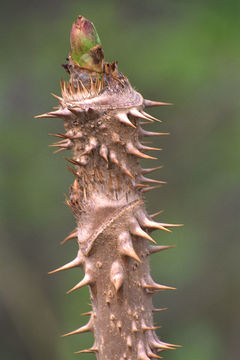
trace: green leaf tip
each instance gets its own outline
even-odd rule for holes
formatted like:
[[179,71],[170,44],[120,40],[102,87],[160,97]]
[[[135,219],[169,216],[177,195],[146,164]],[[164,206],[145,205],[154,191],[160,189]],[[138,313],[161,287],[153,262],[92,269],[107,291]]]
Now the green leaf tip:
[[102,71],[104,56],[99,36],[93,24],[83,16],[79,15],[76,22],[72,26],[70,37],[70,44],[71,48],[70,52],[70,56],[72,60],[82,67],[85,67],[92,71],[100,72]]

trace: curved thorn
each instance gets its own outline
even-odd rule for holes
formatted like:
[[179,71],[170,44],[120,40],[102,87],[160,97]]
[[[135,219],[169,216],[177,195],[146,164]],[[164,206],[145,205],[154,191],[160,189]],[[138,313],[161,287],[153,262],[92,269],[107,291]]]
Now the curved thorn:
[[119,243],[119,250],[122,255],[128,256],[136,260],[141,263],[141,261],[137,254],[136,253],[133,247],[131,236],[129,232],[125,231],[121,233],[120,234],[118,239]]
[[80,260],[77,256],[75,259],[68,263],[52,271],[48,272],[48,274],[53,274],[61,271],[70,269],[75,267],[79,267],[82,263],[81,258]]
[[78,230],[77,228],[75,229],[62,241],[61,242],[60,244],[62,245],[66,243],[68,241],[75,238],[78,238]]
[[131,122],[126,114],[126,113],[123,112],[121,113],[116,114],[116,116],[120,122],[125,123],[123,124],[128,125],[134,128],[136,128],[136,126]]
[[135,116],[136,117],[143,118],[141,119],[149,120],[149,117],[147,117],[141,112],[135,108],[134,108],[129,111],[131,115]]
[[133,235],[141,237],[146,239],[152,242],[156,243],[156,241],[148,234],[142,229],[136,219],[132,219],[129,227],[130,231]]
[[61,337],[65,337],[73,335],[92,331],[92,318],[90,318],[89,322],[85,325],[75,330],[65,334],[61,335]]
[[92,281],[91,277],[87,274],[85,274],[84,278],[77,284],[71,289],[68,292],[67,290],[67,294],[68,294],[78,289],[79,289],[84,286],[89,285],[93,282]]
[[126,149],[128,153],[136,156],[140,158],[151,159],[158,159],[155,157],[153,157],[145,154],[141,152],[130,142],[129,141],[126,145]]

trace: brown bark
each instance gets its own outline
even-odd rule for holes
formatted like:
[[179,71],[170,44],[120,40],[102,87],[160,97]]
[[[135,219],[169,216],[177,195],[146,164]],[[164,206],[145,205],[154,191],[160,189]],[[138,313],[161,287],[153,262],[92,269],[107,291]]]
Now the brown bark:
[[163,182],[145,177],[146,174],[159,169],[142,169],[138,159],[145,158],[154,159],[145,151],[158,149],[145,146],[139,142],[143,136],[165,135],[144,131],[139,122],[143,119],[148,122],[155,119],[143,111],[145,106],[155,106],[164,104],[146,100],[132,88],[127,78],[117,70],[116,63],[111,64],[105,63],[102,75],[82,68],[71,61],[67,67],[70,74],[69,84],[61,83],[62,97],[58,97],[59,109],[38,117],[63,117],[66,134],[54,134],[60,138],[59,142],[52,145],[60,151],[69,149],[73,150],[73,158],[67,160],[71,163],[70,171],[76,176],[67,201],[76,219],[77,227],[64,241],[77,237],[79,249],[76,259],[53,272],[80,266],[84,269],[85,276],[70,292],[89,285],[92,306],[89,323],[65,336],[89,331],[93,332],[95,340],[93,348],[79,352],[95,352],[98,360],[113,360],[132,359],[145,360],[160,357],[155,353],[175,347],[159,340],[156,335],[152,314],[152,294],[171,288],[154,282],[150,276],[149,263],[149,254],[166,249],[170,246],[153,246],[150,232],[159,229],[168,231],[168,227],[174,225],[155,222],[146,212],[144,205],[144,193],[152,188],[152,184],[158,184]]

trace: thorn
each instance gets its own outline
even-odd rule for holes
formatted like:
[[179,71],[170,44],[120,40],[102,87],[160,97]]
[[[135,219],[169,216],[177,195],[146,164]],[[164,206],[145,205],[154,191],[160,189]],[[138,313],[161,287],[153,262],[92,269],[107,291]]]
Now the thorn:
[[50,111],[49,113],[46,113],[39,115],[33,117],[37,119],[40,118],[55,118],[55,116],[51,115]]
[[143,176],[144,175],[140,175],[139,177],[141,182],[154,183],[162,184],[166,184],[166,181],[157,180],[148,178]]
[[152,242],[156,243],[156,241],[148,234],[142,229],[136,219],[132,218],[134,219],[131,219],[131,222],[129,227],[130,231],[133,235],[141,237],[146,239]]
[[140,360],[150,360],[150,359],[147,355],[145,349],[143,341],[140,340],[137,346],[137,359]]
[[150,342],[150,346],[158,349],[162,349],[166,350],[167,349],[172,350],[176,348],[177,347],[181,347],[181,346],[168,343],[163,342],[159,340],[155,341],[157,340],[151,339]]
[[121,113],[116,114],[116,116],[120,122],[121,122],[132,127],[136,128],[136,126],[131,122],[126,114],[126,113],[123,112]]
[[[142,212],[138,212],[138,219],[141,225],[142,226],[146,227],[159,229],[164,230],[170,232],[172,231],[168,229],[163,225],[167,225],[163,223],[159,223],[149,219],[148,218],[145,214],[145,213],[141,211]],[[169,224],[168,224],[169,226],[171,225]]]
[[141,263],[141,261],[137,254],[136,253],[133,247],[132,240],[129,232],[125,231],[121,233],[120,234],[118,238],[119,244],[119,249],[121,254],[127,256],[128,256],[136,260]]
[[93,282],[92,281],[91,277],[87,274],[85,274],[84,278],[76,285],[71,289],[68,292],[67,290],[67,294],[68,294],[84,286],[89,285]]
[[155,312],[159,312],[164,311],[169,309],[166,307],[164,308],[153,308],[152,311]]
[[139,133],[140,137],[148,137],[155,136],[170,135],[169,131],[168,133],[156,132],[152,132],[146,131],[140,127],[139,128]]
[[143,279],[142,283],[142,287],[145,289],[150,289],[158,291],[169,290],[176,290],[176,288],[168,286],[163,285],[156,283],[153,281],[152,280],[150,284],[147,284]]
[[124,173],[130,177],[130,178],[134,179],[135,178],[133,174],[127,169],[126,165],[122,164],[120,166],[121,170],[122,168],[123,173]]
[[142,110],[142,114],[145,115],[145,118],[151,120],[152,121],[156,121],[161,123],[162,121],[154,117],[149,114],[148,114],[143,111]]
[[160,245],[158,246],[151,246],[150,245],[149,250],[151,254],[159,252],[167,249],[177,247],[173,245],[169,245],[163,246],[165,245]]
[[59,110],[49,112],[47,113],[35,116],[35,118],[64,118],[64,119],[69,117],[71,116],[71,112],[67,109],[57,109]]
[[110,151],[109,157],[111,161],[115,164],[120,167],[120,164],[118,160],[115,152],[111,150]]
[[80,108],[76,106],[77,107],[68,107],[68,108],[72,114],[77,115],[84,113],[82,112],[84,111]]
[[49,136],[52,136],[65,139],[67,138],[71,138],[69,135],[60,133],[48,133]]
[[88,312],[82,313],[81,312],[80,316],[85,316],[92,315],[93,312],[91,311]]
[[153,218],[163,213],[164,211],[165,210],[161,210],[155,213],[150,215],[151,218]]
[[68,241],[75,238],[78,238],[78,230],[76,227],[63,241],[62,240],[60,244],[62,245],[66,243]]
[[50,94],[55,98],[56,98],[61,104],[63,100],[64,99],[60,97],[53,93]]
[[141,152],[130,142],[129,141],[126,145],[126,149],[128,153],[136,156],[140,158],[151,159],[158,159],[155,157],[153,157],[145,154]]
[[149,347],[149,350],[147,350],[147,355],[151,357],[152,358],[156,358],[160,359],[164,358],[158,355],[153,353]]
[[137,117],[147,120],[151,120],[148,116],[146,117],[143,112],[141,112],[135,108],[134,108],[130,110],[130,114],[136,117]]
[[62,337],[66,337],[72,335],[78,334],[86,332],[88,332],[92,331],[92,318],[90,318],[89,322],[85,325],[75,330],[70,332],[63,335],[60,336]]
[[48,272],[48,274],[53,274],[61,271],[70,269],[75,267],[79,267],[83,262],[81,258],[79,260],[79,257],[76,257],[74,260],[52,271]]
[[108,161],[108,150],[105,144],[102,144],[99,151],[101,157],[102,156],[105,160],[107,163]]
[[83,350],[82,350],[75,352],[74,353],[74,354],[85,353],[94,353],[98,352],[98,348],[96,347],[91,347],[91,348]]
[[110,279],[113,284],[115,288],[116,292],[118,292],[118,291],[123,284],[124,276],[124,271],[122,266],[120,262],[118,260],[114,262],[113,263],[111,267],[110,274]]
[[[142,190],[142,192],[146,193],[144,192],[146,192],[160,188],[162,185],[158,185],[156,186],[152,186]],[[169,231],[170,233],[170,230]]]
[[143,168],[141,172],[143,173],[141,174],[147,174],[158,170],[164,167],[163,166],[162,164],[161,166],[160,166],[153,168],[148,168],[150,169]]
[[162,148],[152,147],[146,146],[142,144],[139,142],[138,147],[138,149],[148,151],[160,151],[164,150]]
[[146,99],[145,98],[143,102],[145,107],[163,106],[169,106],[174,104],[171,103],[161,102],[148,100]]

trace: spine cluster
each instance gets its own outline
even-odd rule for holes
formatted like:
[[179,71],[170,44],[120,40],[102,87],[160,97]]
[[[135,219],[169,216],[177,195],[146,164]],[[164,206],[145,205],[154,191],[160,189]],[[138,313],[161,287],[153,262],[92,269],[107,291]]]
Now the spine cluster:
[[149,178],[145,175],[161,168],[141,168],[139,159],[157,159],[145,153],[149,151],[157,151],[162,149],[146,146],[141,141],[143,137],[148,137],[166,135],[166,133],[145,131],[142,126],[156,120],[144,111],[145,107],[168,105],[168,104],[146,100],[132,88],[127,78],[118,71],[116,63],[104,63],[103,70],[100,74],[80,66],[70,59],[67,69],[70,75],[69,83],[61,82],[61,97],[55,96],[59,103],[58,109],[36,117],[63,118],[65,133],[52,134],[60,140],[52,145],[57,148],[56,152],[70,149],[74,155],[68,159],[68,166],[75,178],[69,192],[67,203],[75,216],[77,226],[63,242],[76,238],[79,246],[76,258],[65,265],[51,272],[53,273],[81,266],[85,275],[68,293],[75,291],[84,286],[89,286],[92,309],[88,314],[90,318],[86,325],[65,335],[78,334],[89,331],[93,333],[95,341],[92,347],[77,353],[94,352],[98,360],[146,360],[154,358],[161,358],[157,353],[176,346],[159,340],[155,332],[152,314],[154,310],[152,304],[152,295],[157,292],[174,288],[156,283],[151,277],[149,266],[149,255],[166,249],[172,246],[154,245],[155,241],[150,234],[157,229],[169,231],[169,227],[177,225],[153,221],[155,214],[151,216],[147,214],[144,204],[144,193],[159,186],[165,182]]

